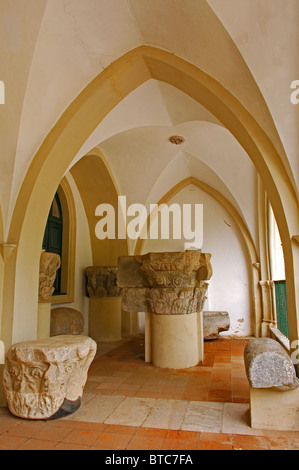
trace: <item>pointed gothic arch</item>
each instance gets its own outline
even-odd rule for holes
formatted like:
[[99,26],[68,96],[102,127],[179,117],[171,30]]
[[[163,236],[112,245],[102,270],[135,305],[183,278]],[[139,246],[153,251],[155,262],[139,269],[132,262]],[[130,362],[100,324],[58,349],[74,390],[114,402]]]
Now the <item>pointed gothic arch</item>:
[[[128,94],[150,78],[161,80],[178,88],[206,107],[235,137],[251,158],[262,180],[277,219],[285,254],[290,328],[294,339],[299,338],[299,323],[296,311],[296,277],[299,271],[299,248],[296,238],[299,232],[298,201],[293,185],[283,161],[284,157],[255,119],[230,92],[223,87],[221,83],[193,65],[169,52],[148,46],[141,46],[119,58],[90,83],[69,107],[49,134],[34,158],[25,178],[16,203],[10,227],[9,236],[10,242],[19,245],[7,268],[14,273],[14,285],[6,307],[4,330],[7,344],[19,339],[22,330],[22,339],[32,338],[35,333],[37,301],[34,295],[38,279],[38,265],[42,236],[49,208],[59,182],[62,178],[71,162],[86,140],[107,114]],[[28,264],[32,271],[29,276],[24,270]],[[272,122],[270,112],[267,119]],[[48,186],[45,191],[45,180]],[[13,328],[18,323],[18,329]]]

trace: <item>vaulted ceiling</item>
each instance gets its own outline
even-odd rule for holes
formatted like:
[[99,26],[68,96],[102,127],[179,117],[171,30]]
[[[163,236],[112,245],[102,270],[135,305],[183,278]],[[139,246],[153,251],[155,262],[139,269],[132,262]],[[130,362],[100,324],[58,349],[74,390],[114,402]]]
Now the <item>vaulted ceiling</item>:
[[[6,89],[6,105],[0,107],[1,159],[0,194],[4,223],[8,223],[25,174],[42,143],[67,108],[87,85],[114,61],[137,46],[148,45],[170,52],[199,68],[221,83],[254,117],[271,138],[273,143],[285,156],[284,163],[293,185],[299,184],[298,133],[299,108],[290,103],[290,83],[298,77],[299,9],[298,0],[54,0],[26,0],[15,7],[15,0],[2,0],[0,22],[0,79],[4,81]],[[214,115],[189,96],[171,85],[149,77],[148,81],[135,90],[110,112],[90,136],[74,158],[70,168],[94,147],[98,147],[107,159],[121,194],[127,195],[129,202],[155,203],[172,187],[185,178],[192,176],[216,188],[234,205],[246,222],[254,239],[256,236],[256,191],[257,173],[249,157],[233,136]],[[168,142],[171,135],[184,135],[185,143],[177,146]]]

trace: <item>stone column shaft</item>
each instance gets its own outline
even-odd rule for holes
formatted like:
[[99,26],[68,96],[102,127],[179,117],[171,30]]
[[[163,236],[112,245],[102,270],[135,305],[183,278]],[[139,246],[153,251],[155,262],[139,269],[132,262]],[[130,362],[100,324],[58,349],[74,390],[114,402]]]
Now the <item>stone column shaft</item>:
[[146,312],[145,327],[145,360],[159,367],[176,369],[191,367],[203,361],[203,317],[202,313],[205,296],[208,285],[205,281],[211,277],[212,271],[210,260],[210,255],[197,252],[183,252],[179,253],[150,253],[144,256],[128,257],[121,257],[119,261],[117,281],[122,290],[122,310],[129,312],[137,311]]
[[117,267],[105,266],[92,266],[85,269],[87,285],[86,286],[89,298],[89,336],[98,342],[103,341],[116,341],[120,340],[122,336],[121,297],[121,290],[116,283]]

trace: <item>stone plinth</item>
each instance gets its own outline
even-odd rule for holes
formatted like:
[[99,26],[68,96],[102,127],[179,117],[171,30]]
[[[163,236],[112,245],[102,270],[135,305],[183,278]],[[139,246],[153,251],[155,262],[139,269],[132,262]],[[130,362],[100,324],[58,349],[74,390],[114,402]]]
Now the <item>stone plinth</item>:
[[82,313],[74,309],[65,307],[63,308],[56,308],[51,311],[51,321],[50,336],[69,335],[81,335],[84,330],[84,319]]
[[283,391],[272,389],[258,389],[250,388],[250,407],[251,427],[254,429],[266,429],[278,431],[299,431],[299,409],[298,405],[299,401],[299,388]]
[[89,336],[98,342],[102,341],[107,342],[120,340],[122,336],[121,305],[121,296],[122,290],[117,285],[117,267],[105,266],[91,266],[86,269],[86,287],[89,298]]
[[206,282],[212,275],[212,269],[210,261],[211,255],[197,252],[150,253],[142,256],[120,257],[117,276],[117,284],[122,290],[122,310],[126,312],[146,312],[146,329],[145,333],[146,347],[145,355],[146,361],[151,362],[158,367],[178,369],[194,366],[203,360],[203,326],[202,311],[208,286]]
[[55,419],[71,413],[80,407],[83,390],[86,383],[88,370],[90,365],[96,354],[96,344],[91,338],[84,336],[73,336],[65,335],[43,340],[19,343],[12,346],[7,353],[3,379],[5,391],[9,409],[15,416],[26,419],[39,420]]
[[228,331],[230,327],[230,320],[228,312],[216,312],[208,311],[203,313],[203,320],[204,336],[204,340],[208,341],[218,339],[220,332]]
[[89,324],[88,328],[89,334],[96,342],[108,342],[119,341],[121,338],[121,298],[119,297],[114,298],[110,297],[104,298],[89,298]]

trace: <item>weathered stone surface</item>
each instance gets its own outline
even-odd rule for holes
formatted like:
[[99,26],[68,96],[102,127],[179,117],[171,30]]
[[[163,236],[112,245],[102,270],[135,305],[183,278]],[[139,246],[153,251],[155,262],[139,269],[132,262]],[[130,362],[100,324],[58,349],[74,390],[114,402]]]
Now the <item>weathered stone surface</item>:
[[61,261],[59,255],[52,253],[47,252],[43,252],[40,259],[39,282],[39,303],[50,303],[52,295],[54,291],[53,285],[56,277],[57,270],[59,269]]
[[154,288],[149,290],[151,308],[150,312],[157,314],[164,315],[168,314],[173,315],[178,315],[189,314],[202,311],[203,303],[206,298],[205,295],[208,285],[205,283],[201,282],[201,285],[195,288],[196,289],[190,288],[181,289],[175,288]]
[[122,256],[118,258],[117,284],[118,287],[123,288],[143,288],[148,286],[147,279],[146,281],[145,275],[141,270],[142,260],[142,256]]
[[50,336],[67,335],[82,335],[84,328],[84,319],[82,313],[74,309],[68,308],[55,308],[51,312]]
[[293,389],[299,387],[299,381],[296,375],[295,368],[289,356],[282,346],[276,341],[270,338],[260,338],[250,341],[247,345],[244,352],[245,366],[248,379],[252,388],[272,388],[283,391]]
[[149,295],[149,288],[122,288],[122,300],[121,307],[124,312],[151,312],[151,307]]
[[122,309],[127,312],[143,311],[163,315],[171,314],[176,315],[194,313],[202,310],[208,285],[204,280],[208,280],[212,275],[212,269],[210,261],[211,255],[199,252],[185,252],[151,253],[141,256],[120,257],[117,275],[117,285],[122,288]]
[[73,336],[65,335],[38,341],[24,342],[13,345],[7,353],[3,379],[5,391],[9,409],[13,415],[23,418],[36,420],[41,419],[51,419],[63,416],[68,413],[72,412],[80,406],[83,389],[86,383],[88,370],[96,352],[96,344],[91,338],[84,336]]
[[230,327],[230,320],[228,312],[203,312],[203,317],[204,339],[207,340],[213,340],[219,338],[219,333],[224,331],[228,331]]
[[167,253],[149,253],[143,256],[125,257],[120,257],[119,261],[117,277],[117,283],[119,287],[140,287],[191,288],[196,287],[200,281],[210,279],[212,275],[212,269],[210,261],[211,256],[210,254],[195,252],[171,252]]
[[100,267],[93,266],[86,268],[87,290],[89,297],[103,298],[104,297],[117,297],[121,295],[121,289],[117,285],[117,267],[104,266]]
[[202,311],[203,305],[206,298],[205,295],[208,285],[202,281],[196,288],[151,288],[123,288],[122,305],[122,310],[126,312],[148,312],[163,315],[173,315],[188,314]]

